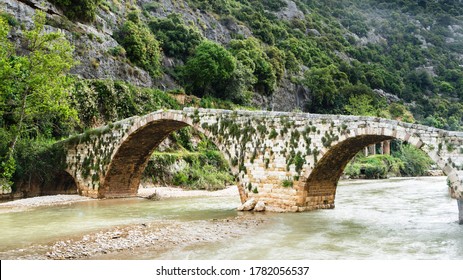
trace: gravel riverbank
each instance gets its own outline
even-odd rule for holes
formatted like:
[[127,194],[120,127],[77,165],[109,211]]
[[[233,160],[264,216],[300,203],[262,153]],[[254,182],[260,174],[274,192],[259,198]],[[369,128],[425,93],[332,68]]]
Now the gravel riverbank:
[[9,212],[16,212],[25,211],[32,208],[45,206],[64,205],[73,203],[78,202],[91,200],[92,199],[87,197],[76,195],[53,195],[49,196],[43,196],[28,198],[21,199],[0,203],[0,213]]
[[[230,186],[222,190],[215,191],[193,190],[185,190],[180,188],[170,187],[158,187],[150,185],[140,186],[137,196],[144,198],[155,199],[163,199],[179,197],[203,197],[212,196],[216,197],[233,196],[239,196],[237,186]],[[0,213],[26,211],[32,208],[46,206],[65,205],[78,202],[92,200],[92,198],[76,195],[52,195],[48,196],[43,196],[20,199],[6,202],[0,203]]]
[[116,227],[63,240],[56,241],[46,245],[35,245],[23,248],[0,252],[0,259],[5,260],[23,259],[28,260],[47,260],[82,259],[139,259],[138,255],[147,250],[159,252],[160,255],[168,250],[178,250],[188,246],[212,243],[234,238],[247,234],[252,230],[257,228],[265,221],[264,216],[250,213],[244,213],[233,218],[205,220],[183,222],[170,220]]

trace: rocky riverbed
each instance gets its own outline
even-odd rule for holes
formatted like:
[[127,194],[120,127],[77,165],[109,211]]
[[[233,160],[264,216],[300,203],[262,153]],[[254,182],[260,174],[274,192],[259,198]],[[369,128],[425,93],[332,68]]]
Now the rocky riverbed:
[[159,221],[113,228],[88,234],[78,237],[58,241],[45,245],[36,245],[25,248],[17,249],[4,252],[0,252],[0,259],[39,259],[53,259],[57,260],[68,259],[113,259],[112,254],[134,254],[136,259],[137,251],[144,249],[154,251],[159,251],[160,254],[168,250],[175,250],[190,246],[216,242],[241,236],[264,222],[263,216],[257,217],[251,214],[245,214],[230,219],[193,221],[189,222],[169,221]]
[[[236,217],[224,219],[198,220],[192,221],[163,220],[115,227],[66,238],[62,240],[55,240],[47,244],[33,245],[23,248],[0,252],[0,259],[114,259],[121,255],[133,255],[132,259],[137,258],[137,253],[144,249],[158,252],[161,254],[169,250],[176,250],[188,246],[212,243],[241,236],[265,222],[265,215],[253,213],[239,213]],[[186,191],[174,188],[140,188],[139,196],[154,199],[166,199],[172,197],[199,196],[226,196],[237,195],[237,188],[233,186],[218,192],[192,191]],[[40,197],[9,202],[0,205],[0,211],[24,211],[33,207],[57,205],[71,203],[89,199],[76,196],[51,196],[49,197]]]

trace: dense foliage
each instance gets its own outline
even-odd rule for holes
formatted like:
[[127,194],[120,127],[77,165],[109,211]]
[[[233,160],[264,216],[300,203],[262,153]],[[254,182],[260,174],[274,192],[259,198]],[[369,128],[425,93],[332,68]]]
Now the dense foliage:
[[193,57],[189,59],[183,69],[182,74],[186,90],[200,97],[204,96],[209,93],[214,96],[221,96],[222,92],[226,90],[228,83],[232,76],[236,68],[236,59],[232,56],[230,52],[218,44],[210,41],[203,41],[196,49]]
[[180,14],[170,14],[165,18],[154,18],[149,22],[149,26],[155,36],[160,42],[165,55],[183,60],[184,61],[193,54],[196,47],[200,44],[203,39],[203,37],[199,31],[192,27],[185,24]]
[[[151,12],[159,9],[160,2],[150,2],[141,7],[136,3],[125,3],[125,9],[105,9],[107,13],[123,13],[126,19],[117,23],[119,30],[112,35],[120,45],[107,51],[125,57],[133,64],[145,70],[155,79],[167,73],[187,92],[203,98],[188,105],[207,107],[234,108],[234,104],[251,105],[252,98],[260,94],[270,101],[276,91],[290,83],[305,87],[310,93],[304,109],[311,112],[377,116],[424,124],[451,130],[462,130],[463,120],[463,6],[460,1],[361,0],[294,0],[296,9],[285,0],[188,0],[172,2],[190,13],[153,17]],[[44,32],[45,16],[39,11],[30,30],[11,16],[0,12],[0,122],[1,185],[10,185],[12,178],[24,178],[36,174],[43,177],[39,170],[47,170],[47,161],[33,166],[55,140],[90,127],[162,108],[180,108],[176,101],[166,93],[155,89],[142,89],[124,82],[107,80],[77,80],[68,74],[75,62],[72,58],[73,47],[60,32]],[[371,177],[383,177],[385,173],[399,169],[402,175],[422,174],[429,165],[429,159],[407,146],[399,146],[391,156],[355,160],[356,164],[377,169]],[[94,22],[100,4],[106,7],[120,7],[119,0],[51,0],[71,21]],[[179,160],[190,162],[193,167],[209,164],[204,155],[205,151],[180,146],[186,149]],[[231,38],[216,43],[206,30],[218,23],[204,22],[208,17],[229,28]],[[18,53],[8,38],[12,25],[16,34],[23,34],[25,52]],[[195,175],[185,171],[175,182],[192,182]],[[161,66],[163,56],[174,58],[168,66]],[[199,10],[203,15],[194,22],[190,16]],[[69,28],[70,33],[77,36],[79,28]],[[94,26],[101,31],[101,21]],[[359,169],[351,165],[352,173]],[[234,32],[239,29],[251,32]]]
[[[270,46],[283,54],[279,65],[272,64],[263,70],[264,76],[259,76],[253,91],[271,95],[273,88],[282,82],[277,73],[306,72],[298,82],[309,88],[312,93],[306,109],[312,112],[327,113],[362,113],[392,117],[380,111],[390,111],[385,106],[386,99],[372,96],[371,90],[381,90],[398,98],[391,99],[393,103],[405,103],[405,112],[397,118],[407,121],[415,121],[447,129],[461,129],[463,113],[462,100],[463,84],[462,57],[463,43],[460,35],[463,22],[461,16],[462,6],[460,1],[386,1],[374,0],[360,1],[352,0],[330,1],[294,1],[303,15],[287,19],[278,15],[287,5],[287,1],[273,0],[264,1],[246,0],[236,1],[232,0],[210,1],[188,0],[189,5],[222,16],[224,21],[242,23],[249,27],[256,38],[245,39],[258,42],[252,44],[265,53]],[[352,87],[370,88],[366,97],[356,93],[354,98],[360,98],[371,108],[351,110]],[[234,51],[233,41],[227,45],[239,60],[238,52]],[[277,79],[271,76],[276,73]],[[372,114],[372,107],[376,113]]]
[[65,15],[72,20],[78,20],[86,22],[95,20],[96,13],[98,6],[101,2],[101,0],[50,0],[50,2],[54,3],[63,10]]
[[345,175],[351,178],[361,178],[374,179],[387,178],[391,176],[419,176],[426,175],[433,162],[427,154],[420,150],[408,144],[398,141],[394,141],[392,147],[392,155],[371,155],[367,157],[360,153],[346,166]]
[[159,90],[136,87],[126,82],[109,80],[82,80],[75,83],[73,88],[72,101],[73,106],[78,110],[82,125],[86,128],[98,126],[102,124],[112,122],[130,117],[136,115],[143,115],[161,109],[180,109],[178,103],[169,95]]
[[[338,1],[296,0],[297,12],[292,16],[286,16],[282,11],[289,8],[287,0],[258,0],[188,0],[175,5],[209,14],[226,26],[246,26],[252,32],[251,36],[235,33],[229,34],[235,39],[220,46],[229,51],[236,61],[235,67],[212,60],[213,68],[204,69],[197,77],[191,72],[199,66],[198,60],[208,53],[208,60],[212,57],[211,49],[205,51],[201,45],[206,36],[203,18],[193,25],[187,14],[171,13],[164,17],[151,17],[150,12],[160,8],[160,3],[146,3],[141,7],[143,14],[136,5],[129,5],[127,19],[121,26],[120,31],[115,37],[122,46],[130,61],[156,77],[163,71],[171,75],[190,93],[202,96],[212,96],[244,104],[251,100],[252,92],[270,97],[283,82],[290,81],[307,87],[311,93],[305,109],[311,112],[322,113],[363,114],[392,117],[386,103],[404,103],[404,114],[397,117],[402,120],[418,122],[442,128],[456,130],[461,129],[463,115],[462,94],[463,90],[462,49],[462,6],[460,1],[422,1],[342,0]],[[81,18],[92,19],[100,0],[53,0],[72,19]],[[179,59],[189,66],[183,69],[181,63],[173,69],[160,69],[161,48],[164,55]],[[360,99],[367,108],[351,108],[354,99]],[[371,90],[379,90],[393,97],[387,100]],[[204,82],[204,74],[212,74],[213,82],[209,84]],[[352,89],[360,89],[367,94],[353,93]]]
[[161,52],[159,43],[147,26],[142,22],[140,20],[137,12],[131,12],[119,31],[116,35],[117,40],[124,48],[127,56],[131,62],[149,72],[152,77],[155,77],[160,75],[161,62],[160,64],[161,56]]
[[5,19],[0,16],[0,43],[2,47],[0,53],[0,78],[2,82],[0,86],[0,102],[1,124],[0,128],[2,137],[1,150],[2,163],[0,167],[0,182],[4,187],[11,184],[11,179],[16,169],[16,163],[18,156],[18,149],[21,139],[33,139],[58,137],[69,132],[78,120],[76,110],[70,106],[69,102],[70,89],[72,80],[66,75],[75,62],[72,57],[73,48],[60,32],[44,32],[45,14],[37,11],[34,18],[35,25],[32,29],[24,31],[26,43],[27,54],[17,54],[8,39],[9,27]]

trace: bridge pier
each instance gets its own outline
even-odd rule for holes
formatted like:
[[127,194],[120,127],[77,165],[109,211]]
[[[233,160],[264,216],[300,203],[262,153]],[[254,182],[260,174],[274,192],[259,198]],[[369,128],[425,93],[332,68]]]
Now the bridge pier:
[[458,199],[457,201],[458,205],[459,213],[459,224],[462,225],[463,225],[463,200]]

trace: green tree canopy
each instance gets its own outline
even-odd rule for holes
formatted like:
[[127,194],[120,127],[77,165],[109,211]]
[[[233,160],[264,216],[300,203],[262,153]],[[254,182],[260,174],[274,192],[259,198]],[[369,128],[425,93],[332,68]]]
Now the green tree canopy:
[[277,80],[277,76],[276,67],[278,70],[278,75],[281,77],[284,70],[283,66],[282,56],[278,49],[274,48],[269,48],[269,53],[272,58],[267,55],[263,48],[257,40],[253,38],[242,40],[232,40],[229,44],[230,50],[234,55],[244,66],[249,68],[253,74],[254,78],[253,86],[256,91],[262,94],[270,95],[275,91]]
[[232,77],[236,68],[236,60],[230,52],[218,44],[211,41],[205,40],[196,48],[195,53],[187,62],[184,67],[182,73],[183,84],[188,92],[200,97],[204,96],[208,94],[215,96],[222,96],[221,92],[228,86],[227,83]]
[[180,14],[170,14],[165,18],[153,18],[149,24],[150,28],[160,42],[164,53],[168,56],[178,58],[184,61],[193,53],[195,49],[203,39],[202,35],[196,29],[185,24]]
[[313,68],[305,72],[303,82],[311,91],[311,100],[307,105],[310,112],[325,113],[331,112],[337,113],[341,113],[343,109],[341,106],[344,102],[345,96],[342,95],[341,88],[345,87],[349,82],[345,73],[340,71],[335,65],[331,65],[321,68]]
[[126,51],[127,56],[131,62],[149,72],[152,77],[156,77],[160,75],[161,71],[160,72],[161,64],[160,62],[161,58],[161,52],[159,43],[149,29],[143,23],[139,21],[137,12],[133,12],[129,14],[128,19],[121,27],[119,31],[116,35],[116,40],[123,46]]

